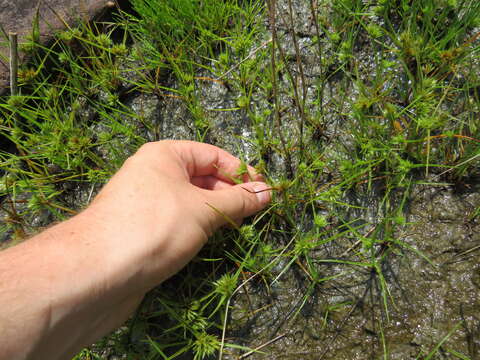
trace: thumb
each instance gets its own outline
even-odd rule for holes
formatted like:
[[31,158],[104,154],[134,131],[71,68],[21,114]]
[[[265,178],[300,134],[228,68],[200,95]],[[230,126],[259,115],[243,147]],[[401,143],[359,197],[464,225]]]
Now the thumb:
[[260,182],[249,182],[236,185],[225,189],[214,191],[210,191],[208,197],[212,203],[210,205],[214,206],[220,213],[215,212],[215,225],[219,227],[227,223],[227,219],[237,220],[254,214],[263,209],[271,200],[271,193],[270,188],[266,183]]

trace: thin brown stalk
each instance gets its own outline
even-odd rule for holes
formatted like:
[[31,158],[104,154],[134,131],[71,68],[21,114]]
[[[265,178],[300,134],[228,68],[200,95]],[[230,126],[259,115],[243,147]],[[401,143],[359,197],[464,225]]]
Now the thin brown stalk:
[[14,96],[18,95],[18,34],[12,31],[9,35],[10,57],[10,85],[11,95]]
[[282,131],[282,123],[280,113],[279,99],[277,78],[276,56],[275,52],[278,44],[278,39],[276,29],[276,0],[269,0],[268,3],[269,18],[272,35],[271,58],[272,81],[274,108],[275,120],[277,127],[280,141],[285,158],[286,171],[289,178],[293,178],[293,172],[292,161],[290,153],[287,149],[285,138]]
[[279,335],[263,344],[252,350],[240,356],[239,359],[244,359],[259,351],[265,347],[273,343],[286,336],[286,333]]
[[300,55],[300,50],[294,24],[292,0],[288,0],[288,4],[289,10],[288,12],[290,25],[290,30],[292,34],[293,42],[295,50],[295,54],[297,67],[300,74],[300,77],[302,89],[302,99],[299,98],[298,90],[296,89],[297,81],[295,81],[294,88],[296,100],[297,107],[300,114],[300,124],[299,128],[300,136],[300,161],[304,160],[303,159],[303,154],[304,150],[303,139],[304,128],[306,120],[305,108],[305,104],[307,93],[306,82],[304,73],[303,64]]
[[312,19],[315,29],[315,33],[317,38],[317,42],[319,59],[319,63],[321,64],[320,77],[321,84],[320,89],[320,100],[319,105],[320,109],[320,113],[322,117],[324,112],[323,105],[323,101],[324,85],[325,83],[323,65],[322,67],[323,61],[323,52],[320,40],[320,28],[319,28],[317,12],[318,8],[318,0],[310,0],[310,7]]

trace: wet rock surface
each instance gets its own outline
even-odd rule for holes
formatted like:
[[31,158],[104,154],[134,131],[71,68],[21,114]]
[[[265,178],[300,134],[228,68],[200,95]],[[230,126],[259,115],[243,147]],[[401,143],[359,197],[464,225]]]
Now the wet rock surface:
[[[37,18],[38,20],[38,41],[45,43],[49,41],[54,33],[59,30],[65,28],[65,23],[72,25],[80,20],[87,21],[98,15],[104,10],[114,5],[113,1],[103,0],[69,0],[65,1],[55,0],[0,0],[0,25],[3,30],[0,34],[0,94],[4,92],[8,86],[9,82],[9,46],[7,37],[10,32],[18,33],[20,48],[22,43],[32,40],[32,32]],[[20,51],[19,56],[21,60],[28,56],[24,52]]]

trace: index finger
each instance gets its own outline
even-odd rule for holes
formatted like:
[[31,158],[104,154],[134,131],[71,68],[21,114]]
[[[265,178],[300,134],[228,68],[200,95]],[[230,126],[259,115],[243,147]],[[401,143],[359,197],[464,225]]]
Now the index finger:
[[173,148],[181,159],[190,177],[207,176],[213,176],[223,181],[234,184],[236,179],[240,179],[246,182],[251,180],[256,181],[263,181],[263,177],[252,167],[247,164],[242,174],[242,164],[241,160],[224,150],[213,145],[191,141],[172,141]]

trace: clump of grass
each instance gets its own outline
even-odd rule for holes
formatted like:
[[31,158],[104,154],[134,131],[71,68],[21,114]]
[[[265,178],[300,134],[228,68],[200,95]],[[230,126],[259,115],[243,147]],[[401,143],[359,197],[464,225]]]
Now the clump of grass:
[[[145,141],[136,135],[133,129],[124,123],[123,119],[126,115],[136,117],[133,113],[122,104],[117,95],[123,80],[118,68],[118,62],[126,56],[124,39],[117,43],[113,42],[108,34],[101,33],[99,28],[86,24],[80,28],[67,30],[58,34],[50,47],[44,47],[37,43],[31,44],[32,60],[21,68],[19,74],[19,95],[9,97],[0,104],[0,112],[2,116],[2,137],[17,149],[12,152],[1,152],[2,171],[7,171],[8,180],[3,181],[2,196],[8,196],[14,204],[18,194],[32,193],[33,197],[26,204],[22,217],[33,216],[44,210],[51,211],[58,220],[76,211],[58,202],[64,192],[59,184],[104,182],[123,161],[127,155],[110,158],[108,162],[97,152],[100,147],[115,148],[113,137],[125,136],[139,144]],[[98,133],[89,126],[95,118],[103,118],[106,131]],[[11,223],[7,221],[4,231],[8,231]],[[26,225],[21,222],[14,226]],[[110,34],[115,29],[110,26]]]
[[[139,50],[139,54],[148,67],[158,74],[171,72],[178,83],[175,89],[169,89],[177,96],[184,100],[193,119],[194,125],[197,130],[196,138],[200,140],[204,139],[210,126],[209,120],[202,107],[198,92],[198,81],[215,81],[219,74],[212,68],[218,66],[219,70],[224,69],[225,62],[231,62],[229,51],[233,51],[242,57],[250,48],[254,34],[258,31],[255,22],[255,18],[262,8],[261,2],[254,0],[242,4],[238,1],[208,2],[187,0],[177,1],[156,1],[134,0],[133,5],[134,9],[142,16],[138,18],[133,18],[127,14],[122,14],[130,21],[128,26]],[[198,72],[205,69],[214,73],[213,77],[198,77]],[[155,82],[154,91],[162,92],[163,88]],[[147,82],[146,87],[153,85]]]

